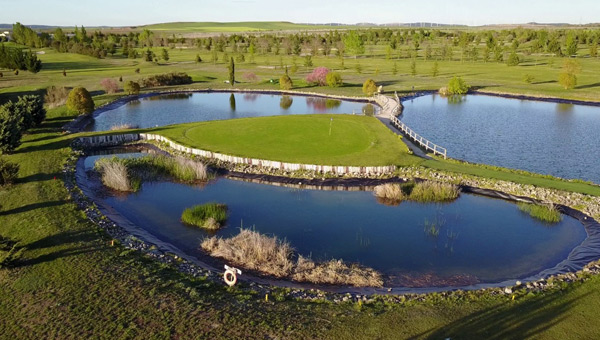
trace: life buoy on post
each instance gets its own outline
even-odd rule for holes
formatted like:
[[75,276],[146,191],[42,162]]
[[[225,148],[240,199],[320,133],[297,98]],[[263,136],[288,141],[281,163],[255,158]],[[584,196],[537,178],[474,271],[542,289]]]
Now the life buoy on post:
[[237,282],[237,275],[241,275],[242,271],[236,268],[226,265],[224,266],[225,270],[223,277],[225,282],[228,286],[234,286]]

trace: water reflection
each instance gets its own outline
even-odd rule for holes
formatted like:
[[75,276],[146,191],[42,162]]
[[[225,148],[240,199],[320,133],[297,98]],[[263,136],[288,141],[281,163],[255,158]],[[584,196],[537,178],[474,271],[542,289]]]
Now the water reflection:
[[315,110],[321,112],[325,112],[331,109],[333,109],[337,108],[342,104],[341,100],[313,97],[308,97],[307,96],[306,101],[307,106],[311,107]]
[[285,110],[289,109],[292,105],[293,103],[293,99],[289,96],[285,95],[281,97],[280,102],[280,107]]
[[573,104],[565,103],[558,103],[556,106],[556,112],[559,113],[571,113],[574,111],[575,107]]
[[232,93],[229,98],[229,102],[231,111],[235,111],[236,109],[236,100],[234,94]]
[[362,113],[367,116],[371,116],[371,117],[375,115],[375,109],[374,105],[370,104],[367,104],[362,107]]
[[166,94],[154,96],[152,96],[144,98],[144,100],[154,101],[159,100],[186,100],[192,97],[192,93],[173,93],[171,94]]

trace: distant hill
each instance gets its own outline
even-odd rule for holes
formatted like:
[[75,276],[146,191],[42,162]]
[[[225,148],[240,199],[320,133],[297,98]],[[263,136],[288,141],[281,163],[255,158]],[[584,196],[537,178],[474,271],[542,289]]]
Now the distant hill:
[[175,22],[173,23],[164,23],[141,26],[130,28],[143,28],[155,31],[182,32],[241,32],[264,31],[302,30],[341,28],[351,27],[353,26],[336,23],[326,24],[300,24],[288,22]]

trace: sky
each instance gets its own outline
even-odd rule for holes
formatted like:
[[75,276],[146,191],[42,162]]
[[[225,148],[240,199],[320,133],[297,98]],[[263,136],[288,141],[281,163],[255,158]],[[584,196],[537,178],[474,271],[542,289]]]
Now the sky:
[[101,0],[0,0],[0,23],[10,24],[14,23],[69,26],[79,25],[92,26],[128,26],[177,21],[215,21],[222,22],[245,21],[289,21],[297,23],[325,23],[336,22],[349,24],[363,22],[377,23],[416,22],[431,22],[470,25],[501,24],[514,24],[531,22],[584,24],[600,21],[600,0],[424,0],[409,1],[403,0],[379,0],[375,1],[361,0],[330,1],[324,0],[183,0]]

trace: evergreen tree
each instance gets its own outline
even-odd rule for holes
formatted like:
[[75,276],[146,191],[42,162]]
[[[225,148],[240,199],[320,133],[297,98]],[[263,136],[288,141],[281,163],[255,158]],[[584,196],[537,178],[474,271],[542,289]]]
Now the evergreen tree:
[[232,87],[235,83],[235,66],[233,57],[231,57],[230,60],[228,68],[229,74],[229,81]]
[[14,114],[14,104],[10,102],[0,107],[0,153],[10,152],[17,148],[21,144],[22,130],[20,129],[22,116]]

